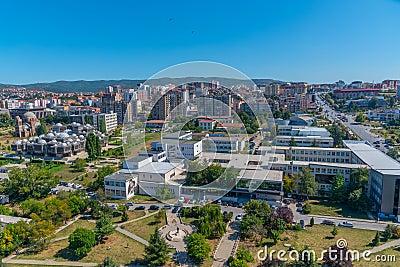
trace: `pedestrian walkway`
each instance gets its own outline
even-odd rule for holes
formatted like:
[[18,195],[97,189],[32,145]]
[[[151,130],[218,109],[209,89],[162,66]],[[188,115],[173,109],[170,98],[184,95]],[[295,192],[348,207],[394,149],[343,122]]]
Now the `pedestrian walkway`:
[[387,242],[379,246],[373,248],[369,250],[372,253],[376,253],[382,251],[391,247],[395,247],[400,246],[400,239],[395,239],[397,240],[392,240],[394,241]]
[[147,211],[146,212],[148,213],[143,216],[138,218],[123,222],[115,224],[113,225],[116,226],[120,226],[134,222],[141,220],[154,215],[158,213],[157,212],[153,212],[151,213]]
[[134,234],[119,227],[118,226],[115,230],[135,240],[145,245],[146,246],[150,245],[148,244],[150,243],[146,240]]
[[214,255],[215,260],[212,266],[213,267],[219,267],[224,266],[225,262],[229,259],[229,257],[234,255],[239,241],[239,235],[238,226],[236,222],[231,222],[228,227],[227,230],[218,246]]

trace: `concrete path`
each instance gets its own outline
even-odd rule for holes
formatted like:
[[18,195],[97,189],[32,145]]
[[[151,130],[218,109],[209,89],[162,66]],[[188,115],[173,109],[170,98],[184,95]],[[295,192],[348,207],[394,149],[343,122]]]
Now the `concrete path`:
[[223,237],[216,250],[214,257],[215,260],[212,266],[213,267],[219,267],[224,266],[230,256],[233,256],[236,252],[239,240],[239,233],[238,226],[239,226],[237,222],[231,222],[228,227],[227,231]]
[[144,216],[134,219],[128,221],[115,224],[113,225],[116,226],[121,226],[129,223],[138,221],[146,218],[157,214],[159,212],[155,212],[149,213],[151,212],[146,211],[147,215],[146,213]]
[[119,227],[118,226],[115,230],[135,240],[145,245],[146,246],[150,245],[148,244],[150,243],[146,240],[134,234]]
[[385,243],[379,246],[375,247],[371,249],[370,248],[371,253],[376,253],[389,248],[391,247],[395,247],[400,246],[400,239],[398,239],[388,242]]
[[16,259],[3,259],[3,263],[14,264],[28,265],[47,266],[80,266],[84,267],[93,266],[98,266],[98,263],[86,263],[82,262],[66,261],[43,260],[22,260]]

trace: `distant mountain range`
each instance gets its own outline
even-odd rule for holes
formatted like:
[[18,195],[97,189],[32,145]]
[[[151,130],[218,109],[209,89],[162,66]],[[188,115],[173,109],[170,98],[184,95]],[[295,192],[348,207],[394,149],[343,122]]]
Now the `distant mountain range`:
[[[124,79],[120,80],[100,80],[88,81],[84,80],[72,81],[60,81],[45,83],[37,83],[20,85],[10,84],[0,84],[0,88],[13,86],[14,87],[22,87],[30,89],[43,89],[52,92],[96,92],[104,90],[106,86],[113,85],[120,85],[122,89],[132,88],[136,88],[137,84],[145,82],[145,80],[133,80]],[[245,80],[213,77],[202,78],[204,77],[189,77],[187,78],[161,78],[149,81],[149,84],[154,85],[165,85],[170,83],[178,85],[187,82],[188,80],[193,81],[208,81],[215,80],[219,81],[221,85],[228,86],[239,84],[247,84],[250,82]],[[274,82],[281,82],[273,79],[253,79],[253,82],[257,84],[268,84]]]

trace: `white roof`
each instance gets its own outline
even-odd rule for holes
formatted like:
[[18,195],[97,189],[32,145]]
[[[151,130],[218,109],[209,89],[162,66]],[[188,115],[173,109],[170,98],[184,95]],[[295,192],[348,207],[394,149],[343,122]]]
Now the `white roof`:
[[400,175],[400,163],[379,150],[376,149],[362,141],[357,141],[345,140],[344,143],[358,158],[368,165],[373,169],[378,171],[383,174],[392,175]]

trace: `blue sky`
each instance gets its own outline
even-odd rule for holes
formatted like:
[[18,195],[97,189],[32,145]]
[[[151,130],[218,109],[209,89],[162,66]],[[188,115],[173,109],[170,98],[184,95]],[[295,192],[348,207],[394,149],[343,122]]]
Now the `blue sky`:
[[178,63],[197,60],[216,61],[236,68],[253,78],[271,78],[289,81],[330,82],[342,79],[348,82],[355,80],[379,81],[389,78],[400,78],[400,1],[390,0],[338,0],[210,1],[128,1],[89,1],[38,0],[34,1],[5,0],[0,2],[0,83],[11,83],[18,84],[61,80],[132,79],[145,79],[165,68]]

